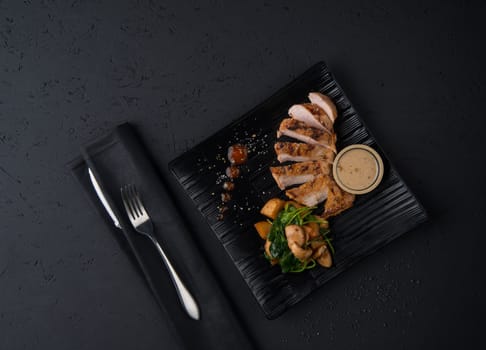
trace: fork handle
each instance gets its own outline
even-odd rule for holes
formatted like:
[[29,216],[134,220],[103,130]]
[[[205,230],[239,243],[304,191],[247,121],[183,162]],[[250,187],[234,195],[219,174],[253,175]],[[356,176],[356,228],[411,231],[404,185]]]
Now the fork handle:
[[199,320],[200,316],[198,306],[194,298],[180,278],[167,257],[162,248],[155,237],[150,237],[150,238],[156,247],[162,258],[169,272],[169,274],[176,288],[177,294],[181,302],[185,309],[188,314],[192,319]]

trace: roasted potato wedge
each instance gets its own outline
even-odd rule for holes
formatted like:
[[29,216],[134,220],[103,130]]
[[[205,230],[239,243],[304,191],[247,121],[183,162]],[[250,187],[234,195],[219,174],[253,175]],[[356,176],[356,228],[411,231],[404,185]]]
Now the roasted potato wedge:
[[265,240],[270,232],[272,225],[267,221],[262,221],[255,223],[254,226],[261,238]]
[[281,199],[277,198],[273,198],[269,200],[265,203],[265,204],[260,211],[261,214],[264,215],[273,220],[277,217],[278,213],[283,209],[285,205],[285,201]]

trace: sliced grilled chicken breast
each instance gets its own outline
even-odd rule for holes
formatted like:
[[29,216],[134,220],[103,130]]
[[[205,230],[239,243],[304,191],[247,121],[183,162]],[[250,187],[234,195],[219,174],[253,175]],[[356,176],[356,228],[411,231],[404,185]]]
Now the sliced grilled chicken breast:
[[316,92],[311,92],[308,96],[309,99],[312,103],[317,105],[323,109],[326,114],[330,117],[333,122],[336,120],[337,116],[337,109],[335,105],[329,97],[323,94]]
[[325,219],[339,214],[352,206],[354,202],[355,196],[340,189],[334,180],[329,175],[317,175],[313,181],[305,183],[298,187],[290,189],[286,191],[287,196],[299,203],[309,206],[314,206],[326,200],[322,217]]
[[286,195],[297,202],[310,207],[314,206],[322,202],[327,198],[329,189],[333,181],[330,176],[326,175],[317,175],[315,179],[309,182],[303,184],[298,187],[290,189],[286,191]]
[[331,149],[317,145],[311,145],[304,143],[282,142],[276,142],[274,146],[275,151],[279,162],[294,161],[299,162],[315,160],[324,160],[332,164],[335,154]]
[[326,130],[331,133],[333,133],[333,120],[326,114],[322,108],[315,104],[309,103],[299,104],[294,105],[290,108],[288,112],[291,117],[304,123],[311,127],[319,129]]
[[322,215],[323,218],[326,219],[332,216],[336,216],[353,205],[355,197],[355,195],[344,191],[333,181],[334,185],[329,187],[329,190],[327,194],[327,200],[324,206],[324,211]]
[[320,174],[329,175],[331,170],[331,162],[321,160],[319,161],[311,161],[296,163],[288,165],[276,167],[270,167],[271,173],[279,188],[283,190],[287,187],[298,184],[300,184],[314,180]]
[[286,195],[291,199],[306,206],[312,207],[326,200],[322,217],[326,219],[339,214],[353,205],[355,196],[342,190],[333,179],[331,173],[331,167],[336,151],[336,137],[333,124],[337,117],[337,110],[335,105],[329,97],[317,92],[311,92],[308,96],[311,103],[296,104],[291,107],[288,112],[291,118],[287,118],[282,121],[277,132],[277,137],[287,136],[305,143],[287,142],[276,142],[274,148],[279,162],[293,161],[298,163],[270,168],[272,175],[280,189],[285,189],[293,185],[301,185],[287,190]]
[[286,118],[280,123],[279,129],[277,133],[277,137],[284,135],[291,137],[309,144],[321,145],[321,146],[331,149],[335,154],[336,150],[335,144],[336,142],[336,136],[334,133],[330,133],[325,130],[318,129],[309,127],[304,123],[299,121],[292,118]]

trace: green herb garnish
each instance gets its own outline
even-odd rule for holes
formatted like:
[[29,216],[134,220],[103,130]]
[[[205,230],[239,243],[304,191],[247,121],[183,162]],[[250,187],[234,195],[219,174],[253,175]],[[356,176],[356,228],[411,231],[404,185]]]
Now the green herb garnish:
[[[269,250],[272,257],[269,257],[265,252],[265,257],[270,260],[277,259],[283,273],[289,272],[298,273],[316,266],[316,262],[312,259],[305,261],[298,260],[289,249],[287,239],[285,233],[285,227],[289,225],[297,225],[302,226],[309,223],[316,223],[321,224],[326,221],[311,213],[316,207],[305,207],[297,208],[291,204],[287,203],[284,208],[277,216],[273,222],[269,221],[273,224],[267,239],[271,242]],[[331,251],[334,255],[334,249],[328,236],[331,231],[322,227],[319,231],[321,236],[319,239],[324,240]]]

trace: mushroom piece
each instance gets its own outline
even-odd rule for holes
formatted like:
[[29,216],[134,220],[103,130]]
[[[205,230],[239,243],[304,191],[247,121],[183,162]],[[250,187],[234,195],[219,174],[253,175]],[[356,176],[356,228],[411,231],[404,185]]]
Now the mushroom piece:
[[320,265],[327,268],[332,266],[332,257],[329,250],[326,244],[322,245],[314,251],[313,257],[317,262]]
[[297,225],[289,225],[285,227],[285,233],[287,240],[289,249],[298,260],[304,261],[308,259],[312,254],[313,252],[311,248],[304,249],[303,247],[307,241],[307,235],[302,227]]
[[321,240],[312,240],[311,242],[310,240],[310,245],[315,254],[316,253],[318,248],[319,248],[326,245],[325,241]]
[[307,240],[307,236],[303,228],[303,227],[296,225],[289,225],[285,227],[285,233],[287,240],[289,244],[294,243],[301,247],[305,244]]
[[289,244],[289,247],[294,256],[298,259],[302,261],[306,261],[312,254],[312,249],[305,249],[301,247],[300,248],[297,244],[293,243],[294,244]]

